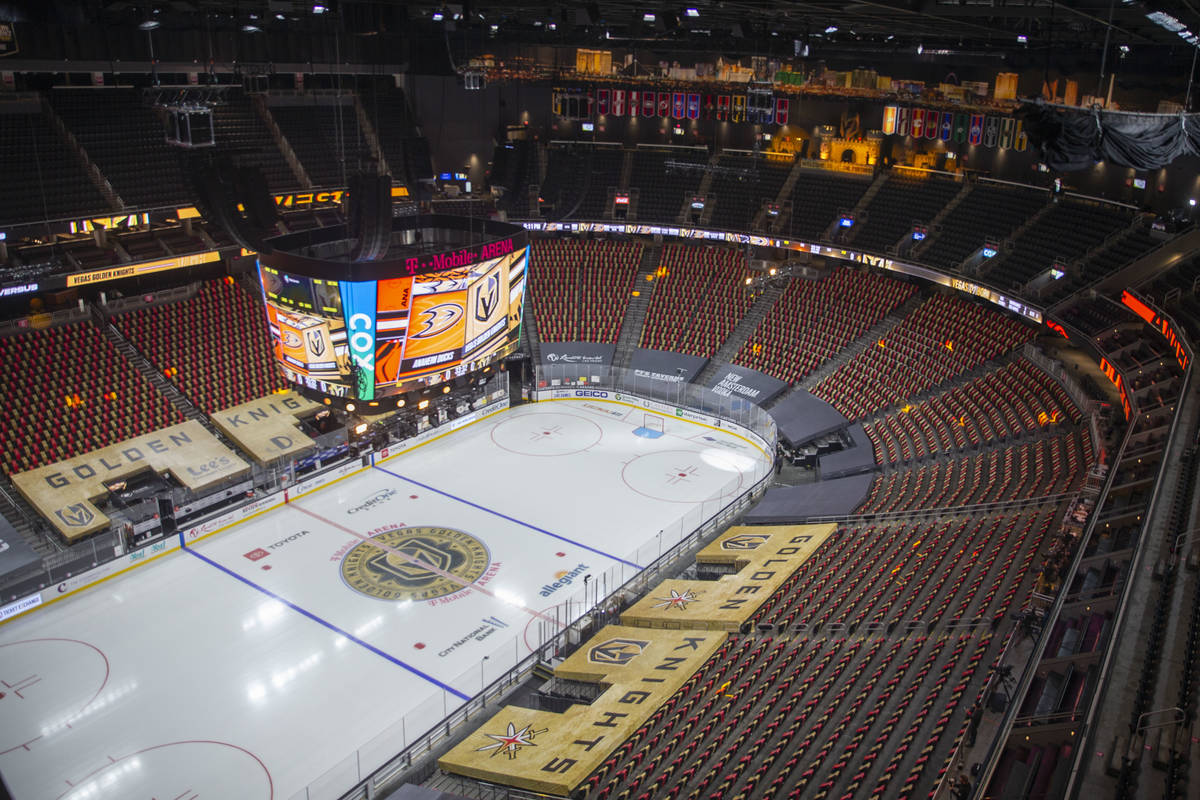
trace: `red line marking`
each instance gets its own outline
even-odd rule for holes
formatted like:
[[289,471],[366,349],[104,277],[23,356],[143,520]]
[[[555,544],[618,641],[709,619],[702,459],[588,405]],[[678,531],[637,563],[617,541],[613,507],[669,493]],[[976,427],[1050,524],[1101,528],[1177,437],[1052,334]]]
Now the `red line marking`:
[[14,746],[0,752],[0,755],[4,755],[13,751],[22,749],[29,752],[29,745],[43,737],[40,735],[22,744]]
[[461,586],[465,589],[472,589],[507,605],[511,605],[533,616],[550,621],[554,620],[536,611],[524,606],[516,606],[499,598],[492,592],[472,582],[467,582],[458,576],[440,569],[424,561],[412,557],[396,548],[377,541],[372,538],[324,517],[301,506],[295,501],[286,505],[292,508],[358,539],[388,552],[414,565],[428,570]]
[[[273,800],[274,792],[273,777],[261,758],[251,751],[241,746],[218,740],[181,740],[147,747],[129,754],[117,761],[122,761],[131,757],[152,751],[180,745],[197,744],[206,744],[217,745],[237,750],[251,757],[261,768],[268,782],[268,791],[267,800]],[[84,776],[84,780],[113,766],[109,764],[98,768]],[[62,800],[69,792],[59,796],[58,800]]]

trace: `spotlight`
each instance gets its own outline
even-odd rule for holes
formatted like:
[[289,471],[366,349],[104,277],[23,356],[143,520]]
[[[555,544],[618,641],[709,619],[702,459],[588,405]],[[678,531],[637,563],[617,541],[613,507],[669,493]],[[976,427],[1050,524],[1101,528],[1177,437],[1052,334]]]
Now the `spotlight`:
[[316,15],[320,15],[325,13],[328,10],[326,6],[319,4],[315,4],[312,8],[312,13]]
[[261,32],[261,28],[256,25],[251,24],[247,24],[242,26],[241,30],[245,33],[256,33]]
[[451,388],[448,384],[443,387],[443,394],[447,394],[451,392]]
[[923,46],[922,44],[918,44],[916,49],[916,53],[920,56],[923,52]]
[[368,424],[364,422],[359,424],[355,426],[354,430],[354,434],[361,435],[367,431]]
[[420,401],[418,405],[418,410],[422,410],[426,409],[429,405],[429,400],[425,399]]
[[698,9],[693,7],[686,8],[685,15],[691,18],[696,18],[700,16]]
[[402,408],[406,406],[406,401],[403,397],[397,400],[396,405],[397,408]]
[[435,11],[432,15],[432,21],[439,22],[443,21],[444,17],[443,13],[439,11]]
[[656,15],[652,12],[645,12],[643,15],[643,22],[656,22]]
[[345,407],[345,408],[347,412],[351,412],[355,411],[356,407],[354,403],[347,403]]
[[138,29],[145,31],[150,31],[159,28],[161,24],[158,20],[146,20],[138,24]]
[[1024,44],[1028,42],[1028,37],[1025,35],[1019,35],[1016,37],[1017,43]]
[[824,31],[827,34],[832,34],[838,32],[838,26],[830,24]]

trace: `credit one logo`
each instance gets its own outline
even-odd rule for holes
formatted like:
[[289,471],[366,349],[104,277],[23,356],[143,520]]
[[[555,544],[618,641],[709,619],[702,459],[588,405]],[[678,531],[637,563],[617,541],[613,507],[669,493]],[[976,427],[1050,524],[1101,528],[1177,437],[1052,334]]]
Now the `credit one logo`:
[[397,495],[397,491],[393,489],[383,489],[371,495],[362,503],[346,510],[348,514],[353,514],[370,510],[370,509],[388,502],[391,498]]

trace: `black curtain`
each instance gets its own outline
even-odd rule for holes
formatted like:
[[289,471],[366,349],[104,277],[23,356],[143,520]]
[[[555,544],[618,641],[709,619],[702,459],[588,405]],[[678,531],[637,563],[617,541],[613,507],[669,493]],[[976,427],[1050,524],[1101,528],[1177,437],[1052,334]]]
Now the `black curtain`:
[[1100,160],[1141,170],[1154,170],[1165,166],[1181,156],[1200,155],[1200,114],[1145,114],[1059,107],[1039,102],[1026,102],[1017,112],[1034,147],[1040,149],[1043,162],[1052,169],[1070,171],[1089,168]]

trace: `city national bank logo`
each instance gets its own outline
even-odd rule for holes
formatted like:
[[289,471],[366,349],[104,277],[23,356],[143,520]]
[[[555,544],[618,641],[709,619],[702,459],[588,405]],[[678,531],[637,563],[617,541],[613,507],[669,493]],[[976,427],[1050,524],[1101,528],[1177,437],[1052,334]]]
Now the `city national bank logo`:
[[540,591],[540,597],[548,597],[560,588],[570,585],[576,577],[582,574],[588,569],[588,565],[580,563],[577,567],[571,570],[563,570],[556,573],[554,582],[543,586]]
[[77,503],[55,511],[55,515],[66,525],[70,527],[84,527],[91,523],[95,517],[94,513],[83,503]]
[[397,490],[393,489],[383,489],[371,495],[359,505],[347,509],[347,514],[353,514],[368,511],[387,502],[398,494]]
[[343,580],[349,588],[366,596],[387,601],[408,600],[433,600],[453,594],[483,578],[491,565],[490,553],[483,543],[469,534],[454,529],[422,526],[401,528],[384,531],[351,548],[341,560],[340,572]]
[[499,734],[485,733],[486,738],[493,739],[493,743],[477,748],[476,752],[484,752],[491,751],[491,757],[503,753],[510,759],[515,759],[523,747],[532,747],[537,746],[532,740],[537,736],[548,732],[548,728],[535,729],[529,724],[518,730],[513,723],[509,722],[505,733]]
[[588,653],[589,662],[608,665],[626,665],[643,652],[650,642],[646,640],[637,640],[622,638],[614,638],[593,646]]
[[720,546],[722,550],[744,551],[757,549],[768,541],[769,536],[762,534],[738,534],[723,541]]

